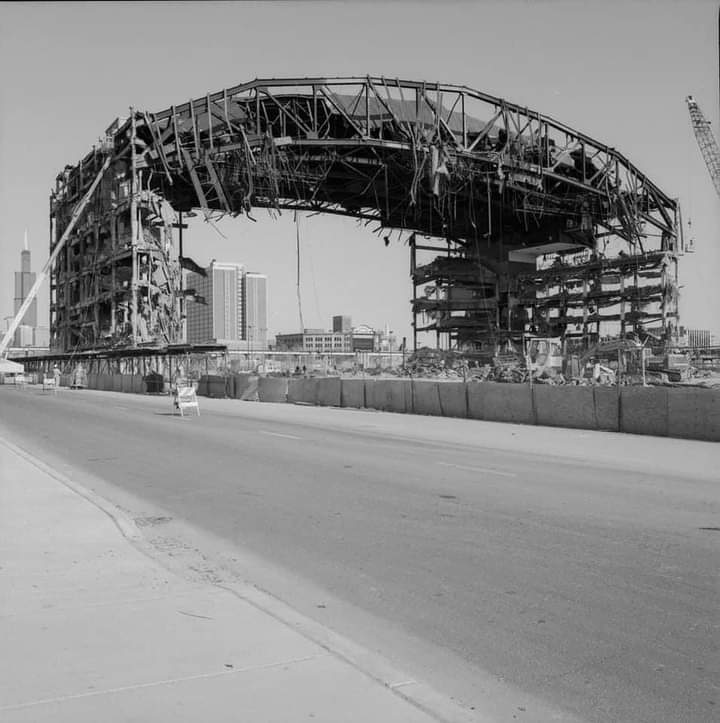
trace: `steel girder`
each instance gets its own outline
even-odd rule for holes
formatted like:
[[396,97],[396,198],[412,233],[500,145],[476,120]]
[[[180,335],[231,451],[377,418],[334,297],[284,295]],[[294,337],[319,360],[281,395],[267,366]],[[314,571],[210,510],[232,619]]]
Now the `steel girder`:
[[503,237],[505,246],[524,246],[541,230],[562,230],[584,246],[592,243],[586,229],[593,224],[641,246],[647,232],[658,232],[669,249],[676,245],[676,204],[622,154],[582,133],[537,112],[466,87],[373,77],[254,80],[156,113],[144,113],[137,129],[148,145],[143,156],[156,174],[158,187],[176,208],[200,206],[229,213],[241,213],[256,205],[329,211],[375,218],[385,227],[411,228],[425,234],[463,240],[488,233],[481,221],[494,210],[498,222],[492,236]]

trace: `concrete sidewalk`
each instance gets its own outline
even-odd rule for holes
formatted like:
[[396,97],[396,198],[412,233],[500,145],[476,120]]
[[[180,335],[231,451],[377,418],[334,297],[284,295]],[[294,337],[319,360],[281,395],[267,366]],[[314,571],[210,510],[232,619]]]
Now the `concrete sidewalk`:
[[424,706],[403,690],[404,680],[384,681],[325,645],[317,643],[258,604],[217,586],[189,581],[144,554],[137,527],[90,492],[77,488],[0,438],[0,672],[0,721],[9,722],[184,721],[363,721],[429,722],[435,720],[467,720],[459,707],[454,715],[451,705],[438,712],[438,706]]

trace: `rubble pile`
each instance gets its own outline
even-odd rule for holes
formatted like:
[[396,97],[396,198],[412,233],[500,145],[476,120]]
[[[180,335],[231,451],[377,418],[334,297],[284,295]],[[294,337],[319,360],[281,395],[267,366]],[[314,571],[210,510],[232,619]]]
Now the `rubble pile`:
[[397,370],[400,374],[405,376],[435,378],[466,378],[468,366],[466,358],[460,352],[422,347],[412,354],[406,361],[403,369]]
[[523,356],[517,353],[498,354],[493,357],[483,354],[443,350],[424,347],[419,349],[407,359],[404,368],[394,370],[396,374],[415,378],[448,379],[475,381],[492,381],[516,383],[527,381],[528,373]]

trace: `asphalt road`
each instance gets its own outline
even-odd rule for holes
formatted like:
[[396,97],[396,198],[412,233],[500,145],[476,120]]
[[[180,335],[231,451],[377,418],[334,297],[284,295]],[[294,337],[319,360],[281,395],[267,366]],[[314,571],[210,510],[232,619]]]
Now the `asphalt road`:
[[122,506],[141,521],[171,516],[177,525],[164,534],[185,535],[197,546],[207,533],[207,564],[236,564],[238,573],[305,613],[385,656],[468,705],[502,720],[701,721],[715,720],[720,708],[720,445],[708,443],[353,411],[203,399],[201,418],[171,417],[169,399],[86,391],[49,394],[0,386],[0,433]]

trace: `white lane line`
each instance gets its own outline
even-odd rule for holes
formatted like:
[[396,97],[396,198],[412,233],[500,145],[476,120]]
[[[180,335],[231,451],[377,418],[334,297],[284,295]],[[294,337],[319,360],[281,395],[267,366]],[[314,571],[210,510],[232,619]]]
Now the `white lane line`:
[[290,439],[300,440],[303,438],[298,436],[279,433],[263,430],[259,430],[259,433],[273,436]]
[[500,471],[495,469],[454,464],[442,462],[438,462],[436,463],[442,466],[451,467],[470,471],[487,473],[510,477],[517,477],[516,473]]

